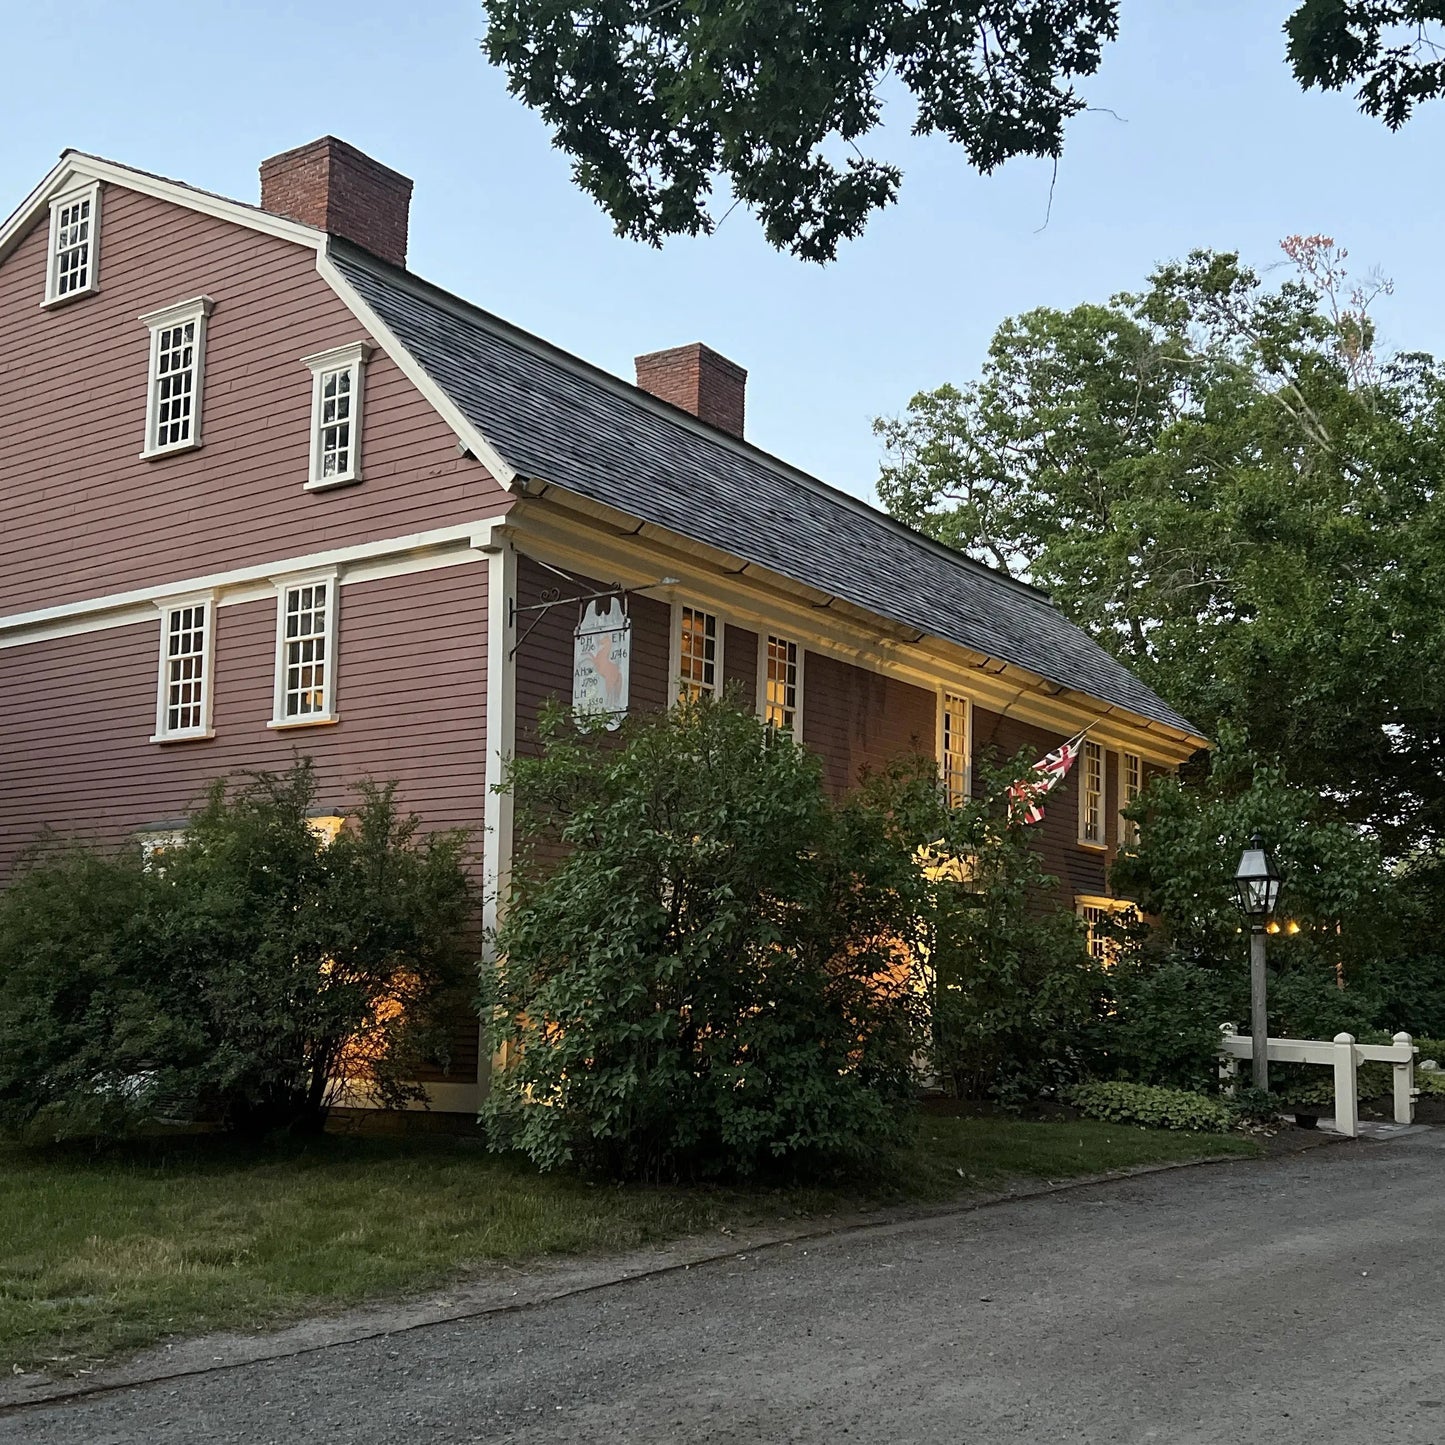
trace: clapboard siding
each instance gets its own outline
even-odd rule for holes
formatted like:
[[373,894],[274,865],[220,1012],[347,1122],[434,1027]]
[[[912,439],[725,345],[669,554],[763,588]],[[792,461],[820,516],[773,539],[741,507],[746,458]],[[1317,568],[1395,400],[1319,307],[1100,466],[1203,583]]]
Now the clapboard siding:
[[803,743],[823,759],[826,780],[832,792],[841,793],[857,785],[862,774],[900,756],[913,755],[935,756],[937,694],[818,653],[808,652],[804,660]]
[[725,687],[734,691],[745,709],[754,710],[758,707],[757,692],[759,665],[759,634],[730,624],[725,626],[723,658],[723,678]]
[[481,563],[342,587],[338,617],[337,724],[279,731],[265,727],[272,714],[276,604],[269,599],[219,608],[216,615],[214,739],[153,745],[160,623],[122,627],[0,650],[0,712],[5,718],[6,747],[0,751],[0,878],[43,826],[62,834],[118,841],[142,828],[181,819],[214,778],[240,769],[283,769],[297,756],[312,756],[318,768],[322,807],[342,809],[357,779],[398,780],[401,802],[430,828],[470,828],[479,853],[485,796],[485,720],[487,629],[486,566]]
[[[43,217],[0,267],[0,456],[4,456],[0,612],[15,612],[446,525],[506,509],[506,495],[476,461],[460,456],[455,436],[385,354],[374,351],[365,373],[361,484],[331,491],[306,492],[312,379],[302,357],[367,337],[364,328],[315,270],[315,254],[305,248],[112,185],[103,194],[99,293],[51,310],[42,310],[47,223]],[[216,302],[208,325],[200,450],[142,462],[149,339],[140,314],[204,293]]]

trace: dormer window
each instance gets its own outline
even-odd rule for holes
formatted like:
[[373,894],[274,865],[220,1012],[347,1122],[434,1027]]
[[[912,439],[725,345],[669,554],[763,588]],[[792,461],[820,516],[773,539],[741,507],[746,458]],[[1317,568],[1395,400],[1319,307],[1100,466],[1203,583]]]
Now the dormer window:
[[310,464],[307,488],[316,490],[362,480],[360,456],[364,367],[369,348],[359,343],[304,358],[313,375]]
[[100,187],[97,181],[68,192],[51,201],[48,259],[45,304],[49,306],[79,298],[98,290],[98,249],[100,210]]
[[143,460],[200,446],[206,324],[214,304],[210,297],[198,297],[140,317],[151,333],[145,446],[141,454]]

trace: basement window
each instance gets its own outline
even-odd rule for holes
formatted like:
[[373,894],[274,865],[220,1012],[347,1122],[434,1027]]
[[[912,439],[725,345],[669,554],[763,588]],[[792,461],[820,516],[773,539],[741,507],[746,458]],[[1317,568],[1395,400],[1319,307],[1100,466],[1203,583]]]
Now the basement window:
[[363,375],[368,348],[359,343],[304,358],[313,375],[310,461],[307,489],[318,490],[361,480],[360,455],[362,414]]
[[51,201],[45,305],[54,305],[94,293],[98,288],[98,250],[100,207],[100,187],[97,181],[71,191]]
[[140,456],[147,459],[197,447],[201,444],[201,404],[203,388],[206,324],[214,304],[209,297],[198,297],[140,317],[151,333],[145,447]]

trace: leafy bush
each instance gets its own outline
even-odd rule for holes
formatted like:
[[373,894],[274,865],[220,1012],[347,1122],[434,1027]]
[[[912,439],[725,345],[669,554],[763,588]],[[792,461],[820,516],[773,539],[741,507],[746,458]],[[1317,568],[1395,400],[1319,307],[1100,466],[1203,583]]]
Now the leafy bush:
[[417,819],[398,815],[393,787],[361,784],[359,803],[330,843],[310,822],[317,789],[309,762],[282,775],[254,774],[234,788],[218,782],[181,840],[146,866],[134,847],[117,853],[82,847],[38,857],[0,897],[0,1117],[11,1128],[52,1121],[57,1129],[115,1127],[123,1116],[148,1113],[163,1099],[187,1099],[239,1131],[316,1126],[345,1083],[392,1107],[423,1096],[415,1075],[423,1059],[444,1049],[445,1016],[464,975],[471,902],[461,834],[418,835]]
[[816,758],[728,703],[705,700],[627,721],[615,737],[575,726],[555,708],[542,719],[542,756],[516,759],[511,771],[519,836],[509,906],[496,938],[499,966],[483,976],[496,1047],[505,1055],[484,1110],[498,1147],[518,1146],[544,1169],[574,1163],[620,1177],[744,1174],[804,1160],[864,1160],[904,1137],[912,1103],[922,1001],[914,986],[909,956],[918,943],[921,881],[902,822],[859,800],[830,804]]
[[1202,1132],[1226,1132],[1233,1126],[1235,1116],[1227,1105],[1218,1100],[1186,1090],[1116,1081],[1087,1083],[1075,1087],[1068,1097],[1084,1117],[1147,1127]]
[[1242,975],[1193,965],[1173,956],[1162,959],[1140,948],[1124,951],[1109,976],[1112,1006],[1092,1031],[1090,1061],[1092,1072],[1103,1077],[1189,1089],[1209,1088],[1217,1075],[1221,1023],[1241,1017],[1247,1006],[1247,984]]
[[1283,1101],[1275,1091],[1251,1087],[1239,1087],[1225,1101],[1227,1109],[1237,1123],[1247,1125],[1267,1125],[1275,1122],[1280,1114]]
[[934,998],[933,1058],[936,1071],[955,1095],[1021,1104],[1068,1086],[1084,1073],[1087,1042],[1101,1012],[1105,985],[1103,968],[1088,954],[1081,924],[1055,895],[1056,881],[1044,872],[1026,829],[1007,821],[1007,782],[1021,775],[1033,759],[1021,756],[1000,767],[979,767],[979,798],[952,810],[939,806],[936,791],[929,793],[938,810],[917,833],[931,840],[933,855],[967,861],[961,882],[940,882],[930,900],[928,953]]

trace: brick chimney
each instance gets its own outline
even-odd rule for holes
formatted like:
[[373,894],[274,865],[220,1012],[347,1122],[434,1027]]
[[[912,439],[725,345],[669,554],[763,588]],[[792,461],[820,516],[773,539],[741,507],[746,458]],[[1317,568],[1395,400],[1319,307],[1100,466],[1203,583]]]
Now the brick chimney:
[[695,343],[638,356],[635,360],[637,387],[690,412],[703,421],[741,438],[744,432],[746,370],[703,344]]
[[413,182],[335,137],[327,136],[265,160],[260,166],[261,208],[346,239],[398,267],[406,264],[409,210]]

